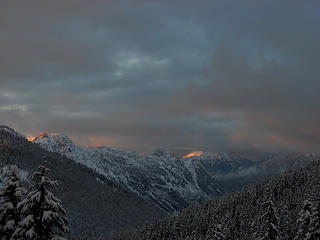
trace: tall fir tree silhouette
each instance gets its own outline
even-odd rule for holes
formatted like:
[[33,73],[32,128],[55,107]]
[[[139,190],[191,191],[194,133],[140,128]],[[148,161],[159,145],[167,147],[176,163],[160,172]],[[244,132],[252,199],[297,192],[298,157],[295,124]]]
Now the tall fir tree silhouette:
[[23,201],[18,204],[18,209],[20,209],[23,215],[23,218],[13,235],[12,239],[43,240],[65,240],[65,238],[61,236],[61,233],[67,233],[69,230],[67,226],[69,220],[65,217],[66,213],[59,198],[54,197],[50,189],[57,187],[60,182],[49,179],[50,170],[46,165],[45,157],[37,171],[34,172],[32,178],[34,184],[31,186],[31,191]]

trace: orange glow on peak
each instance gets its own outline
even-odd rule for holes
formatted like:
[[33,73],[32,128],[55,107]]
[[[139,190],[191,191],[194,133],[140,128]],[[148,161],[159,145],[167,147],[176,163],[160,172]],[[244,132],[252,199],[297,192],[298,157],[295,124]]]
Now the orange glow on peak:
[[30,136],[26,137],[27,140],[31,142],[32,142],[37,139],[43,137],[47,134],[46,132],[42,132],[37,136],[36,137]]
[[183,158],[187,158],[195,156],[201,156],[203,152],[201,151],[192,151],[192,152],[184,156]]
[[35,138],[40,138],[46,135],[48,133],[44,132],[42,132]]
[[31,142],[35,140],[35,137],[32,137],[30,136],[26,138],[27,140]]

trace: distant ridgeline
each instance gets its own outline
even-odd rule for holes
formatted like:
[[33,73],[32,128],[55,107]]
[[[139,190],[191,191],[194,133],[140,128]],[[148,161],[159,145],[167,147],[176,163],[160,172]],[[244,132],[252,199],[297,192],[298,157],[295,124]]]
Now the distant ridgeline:
[[201,206],[197,205],[184,210],[178,215],[163,221],[157,221],[136,232],[132,232],[112,239],[117,240],[156,240],[160,239],[171,240],[189,240],[193,239],[202,240],[217,239],[221,240],[238,239],[246,240],[253,239],[305,240],[320,240],[320,163],[317,161],[302,169],[289,172],[273,179],[263,184],[257,184],[247,189],[224,197],[219,200],[212,200]]

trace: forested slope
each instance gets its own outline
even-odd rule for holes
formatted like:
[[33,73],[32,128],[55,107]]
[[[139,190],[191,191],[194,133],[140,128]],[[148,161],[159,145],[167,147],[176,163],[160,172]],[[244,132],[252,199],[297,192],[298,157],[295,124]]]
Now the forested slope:
[[[116,239],[136,240],[167,239],[165,240],[176,239],[182,240],[191,239],[203,240],[214,239],[241,239],[245,240],[254,239],[294,239],[299,231],[300,235],[297,239],[320,239],[320,238],[312,238],[310,234],[313,232],[319,231],[320,221],[319,201],[320,197],[320,163],[316,161],[304,168],[286,173],[262,184],[258,184],[239,192],[228,195],[218,200],[212,200],[201,206],[199,205],[191,207],[183,211],[178,215],[163,221],[157,221],[141,230],[137,232],[122,236]],[[309,200],[312,205],[311,212],[306,211],[305,200]],[[269,234],[274,236],[263,238]],[[302,235],[307,238],[301,238]]]

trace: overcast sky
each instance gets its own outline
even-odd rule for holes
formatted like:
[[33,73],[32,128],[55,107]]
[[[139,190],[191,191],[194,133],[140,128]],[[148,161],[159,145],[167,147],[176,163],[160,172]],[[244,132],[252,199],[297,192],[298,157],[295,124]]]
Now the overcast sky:
[[320,149],[320,2],[296,0],[240,0],[117,0],[113,1],[83,0],[30,0],[26,1],[6,0],[1,2],[0,13],[0,123],[17,129],[26,135],[37,135],[40,131],[64,133],[81,145],[112,146],[138,151],[149,151],[157,147],[212,151],[230,149],[292,149],[299,150]]

